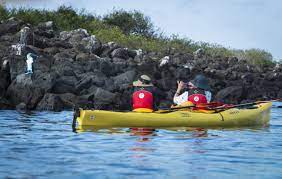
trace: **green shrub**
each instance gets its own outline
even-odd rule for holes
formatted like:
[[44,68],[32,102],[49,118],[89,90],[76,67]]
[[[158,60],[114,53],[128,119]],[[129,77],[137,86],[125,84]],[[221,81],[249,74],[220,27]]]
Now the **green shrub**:
[[1,5],[0,6],[0,21],[4,20],[8,18],[8,10],[4,7]]
[[155,32],[153,23],[151,22],[150,18],[138,11],[129,12],[124,10],[114,10],[113,12],[109,14],[104,16],[103,21],[105,23],[111,26],[116,26],[120,28],[126,35],[133,34],[141,35],[147,37],[154,37]]
[[233,53],[236,56],[240,59],[244,59],[248,61],[246,62],[251,65],[262,67],[268,67],[274,65],[275,63],[271,54],[271,53],[268,52],[264,50],[260,49],[250,49],[246,50],[234,50]]

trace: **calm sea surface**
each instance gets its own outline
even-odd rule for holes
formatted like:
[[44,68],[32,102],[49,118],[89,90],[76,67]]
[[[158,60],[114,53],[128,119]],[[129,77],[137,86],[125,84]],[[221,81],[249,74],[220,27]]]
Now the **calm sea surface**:
[[221,129],[204,131],[170,130],[160,129],[148,136],[135,135],[127,129],[103,129],[103,130],[73,133],[71,128],[72,112],[62,112],[58,113],[48,112],[39,112],[29,115],[20,113],[16,111],[0,111],[0,178],[126,178],[205,178],[209,177],[218,178],[228,177],[253,178],[281,178],[282,174],[282,108],[278,108],[282,103],[276,103],[272,109],[270,126],[266,128]]

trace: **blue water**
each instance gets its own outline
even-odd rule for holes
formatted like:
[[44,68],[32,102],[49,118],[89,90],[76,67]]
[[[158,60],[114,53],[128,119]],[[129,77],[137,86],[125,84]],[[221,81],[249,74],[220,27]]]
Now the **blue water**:
[[[76,133],[72,132],[71,126],[72,112],[62,112],[58,113],[48,112],[39,112],[29,115],[13,111],[0,111],[0,178],[98,178],[192,178],[205,178],[209,177],[218,178],[228,177],[253,178],[280,178],[282,173],[282,108],[273,107],[271,115],[270,127],[265,128],[221,129],[202,131],[171,130],[159,129],[151,135],[145,136],[135,135],[127,129],[104,129],[96,131],[80,132]],[[282,103],[275,103],[281,106]]]

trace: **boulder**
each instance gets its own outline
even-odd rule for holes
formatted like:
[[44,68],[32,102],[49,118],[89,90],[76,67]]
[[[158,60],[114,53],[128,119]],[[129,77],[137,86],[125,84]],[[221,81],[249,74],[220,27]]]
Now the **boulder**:
[[24,111],[27,110],[27,105],[24,103],[22,102],[16,106],[16,110],[20,111]]
[[83,29],[79,28],[81,29],[78,29],[70,31],[64,31],[60,32],[59,36],[60,40],[65,41],[67,40],[68,41],[72,44],[79,44],[82,39],[89,36],[88,32],[86,31],[88,30]]
[[113,64],[111,63],[109,58],[101,58],[98,62],[97,66],[98,70],[105,74],[106,76],[110,76],[115,73],[112,71],[113,67]]
[[34,73],[33,76],[22,74],[17,76],[15,80],[14,79],[9,87],[8,86],[7,93],[7,97],[11,102],[15,106],[20,103],[23,102],[26,104],[28,109],[34,109],[45,93],[50,91],[52,88],[54,84],[54,78],[51,74],[45,73]]
[[125,61],[119,61],[121,62],[116,62],[112,63],[112,70],[111,68],[112,72],[112,75],[116,75],[120,73],[124,73],[124,72],[128,71],[128,63]]
[[111,57],[114,58],[120,58],[125,60],[129,58],[129,56],[128,49],[126,48],[118,48],[114,50],[111,52]]
[[36,108],[36,110],[54,111],[60,111],[64,110],[64,104],[60,97],[58,95],[50,93],[46,93],[42,99],[38,104]]
[[1,24],[0,25],[0,36],[1,36],[7,33],[15,33],[19,31],[21,26],[23,23],[23,22],[12,17],[12,18],[9,19],[5,21]]
[[80,51],[85,52],[96,54],[99,54],[102,46],[100,41],[93,35],[91,35],[91,36],[83,38],[79,44],[80,48]]
[[76,76],[76,72],[79,71],[83,71],[83,68],[82,70],[78,64],[76,67],[75,63],[69,62],[71,61],[65,60],[67,61],[62,61],[58,62],[58,61],[56,62],[55,60],[55,65],[54,63],[51,67],[51,72],[57,74],[59,76]]
[[176,71],[175,69],[175,75],[174,75],[177,80],[187,80],[190,75],[190,70],[189,68],[179,67],[179,69],[178,67]]
[[158,63],[154,61],[150,61],[146,62],[147,61],[142,61],[142,62],[138,64],[137,68],[136,68],[139,73],[142,74],[146,74],[150,75],[154,74],[154,73],[158,68],[157,69]]
[[116,94],[110,92],[101,88],[97,88],[97,90],[93,93],[94,95],[93,102],[94,100],[94,105],[96,109],[109,109],[111,105],[112,106],[115,101],[116,97]]
[[74,51],[70,50],[65,50],[61,52],[56,54],[54,57],[55,61],[55,64],[62,62],[67,61],[73,62],[76,56],[76,53]]
[[54,29],[54,22],[52,21],[48,21],[46,22],[42,22],[38,24],[38,28],[42,30],[47,30]]
[[65,94],[60,94],[58,95],[62,101],[64,106],[64,109],[72,110],[77,102],[79,97],[71,93],[63,93]]
[[109,42],[107,43],[102,45],[100,54],[98,55],[101,57],[110,57],[112,52],[113,51],[121,46],[119,46],[119,45],[114,42]]
[[128,88],[132,83],[136,75],[137,74],[135,70],[131,70],[133,71],[128,71],[119,75],[115,77],[113,77],[114,85],[115,89],[119,89],[119,90]]
[[11,102],[5,98],[0,97],[0,109],[2,110],[9,109],[13,109],[15,106],[11,104]]
[[280,89],[277,95],[278,100],[279,99],[282,99],[282,90]]
[[85,53],[90,53],[99,54],[102,46],[100,41],[93,35],[89,35],[86,29],[77,29],[69,32],[65,31],[61,32],[59,37],[62,41],[66,41],[70,43],[73,47],[74,46],[77,51]]
[[166,91],[170,90],[171,89],[176,89],[176,80],[172,78],[163,78],[159,80],[157,80],[157,82],[156,86],[160,89]]
[[8,60],[9,60],[10,72],[11,80],[14,80],[17,76],[18,75],[25,73],[26,69],[26,61],[25,57],[21,56],[17,56],[13,55],[14,56],[10,56]]
[[195,59],[194,58],[191,54],[175,54],[172,59],[172,62],[174,65],[183,67],[190,63],[193,63],[191,62]]
[[78,76],[80,79],[76,85],[76,89],[80,91],[84,89],[88,89],[90,86],[94,85],[98,87],[100,87],[104,86],[105,82],[107,79],[107,77],[102,73],[98,71],[95,72],[85,73],[81,75]]
[[43,36],[34,35],[33,38],[34,39],[32,43],[33,46],[43,49],[45,48],[49,48],[53,46],[52,39],[49,39]]
[[45,48],[43,52],[46,54],[54,56],[56,54],[60,52],[60,50],[58,48],[54,47],[48,47],[50,48]]
[[131,102],[132,93],[131,89],[127,89],[123,90],[123,91],[116,94],[116,97],[113,103],[114,110],[115,109],[126,111],[132,110],[132,104],[130,104]]
[[90,57],[90,54],[86,53],[78,53],[76,56],[76,61],[84,61],[88,62]]
[[128,49],[128,56],[133,59],[135,58],[135,57],[138,53],[136,50]]
[[221,101],[227,103],[232,103],[237,104],[242,100],[243,94],[243,87],[241,86],[230,86],[228,87],[223,89],[218,92],[215,97],[215,101]]
[[51,91],[52,91],[52,93],[60,94],[67,93],[71,93],[76,94],[78,93],[76,87],[75,89],[77,82],[78,82],[76,77],[72,76],[63,76],[55,80],[54,84]]
[[46,21],[48,22],[43,22],[38,24],[37,28],[34,33],[37,35],[42,36],[49,38],[51,38],[55,37],[54,26],[54,25],[53,21]]
[[114,101],[115,95],[115,94],[101,88],[98,88],[94,94],[94,102],[97,103],[112,103]]
[[69,49],[73,48],[73,45],[67,41],[64,41],[59,38],[54,38],[50,39],[47,39],[46,42],[46,46],[48,46],[47,48],[49,47],[50,48],[54,47],[64,49]]
[[76,89],[79,91],[83,91],[81,90],[88,89],[92,84],[92,77],[90,76],[85,76],[85,77],[78,81],[77,85],[76,83]]
[[13,35],[15,34],[5,34],[1,36],[0,34],[0,41],[1,43],[0,48],[1,52],[0,53],[6,52],[8,51],[1,51],[4,50],[2,49],[7,50],[7,46],[11,46],[13,44],[17,44],[19,41],[19,35],[17,34]]
[[241,78],[245,84],[251,84],[254,80],[254,74],[252,73],[246,73],[242,75],[241,74]]
[[54,58],[53,57],[48,55],[43,55],[45,56],[40,56],[34,60],[33,65],[33,70],[35,71],[37,70],[41,72],[41,73],[48,72],[51,70],[51,67],[54,62]]
[[0,70],[0,97],[1,97],[5,96],[6,90],[10,84],[11,83],[10,78],[10,72],[9,74],[8,70]]

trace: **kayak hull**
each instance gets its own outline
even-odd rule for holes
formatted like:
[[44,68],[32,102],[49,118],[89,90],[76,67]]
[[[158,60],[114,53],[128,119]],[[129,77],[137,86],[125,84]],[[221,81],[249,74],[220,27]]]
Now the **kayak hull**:
[[205,128],[214,127],[232,127],[255,126],[268,126],[270,118],[271,103],[262,103],[252,106],[255,108],[242,108],[244,109],[235,108],[229,109],[221,112],[211,113],[205,113],[189,111],[175,111],[167,113],[160,113],[156,112],[150,113],[126,112],[117,112],[101,110],[80,110],[80,115],[76,119],[76,126],[79,128],[84,126],[103,127],[139,127],[156,128],[179,127],[201,127]]

